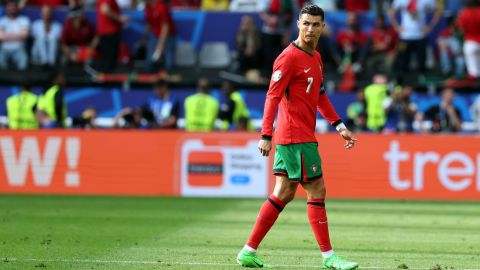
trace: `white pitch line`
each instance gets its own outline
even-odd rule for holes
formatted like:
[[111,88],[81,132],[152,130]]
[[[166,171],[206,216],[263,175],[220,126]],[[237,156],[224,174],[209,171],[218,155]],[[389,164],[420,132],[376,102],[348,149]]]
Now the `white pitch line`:
[[[201,266],[238,266],[238,264],[230,263],[216,263],[188,262],[175,262],[175,263],[160,261],[152,261],[130,260],[105,260],[83,259],[45,259],[27,258],[23,259],[11,258],[0,258],[6,262],[47,262],[80,263],[89,263],[112,264],[146,264],[173,265],[171,266],[178,265]],[[275,264],[271,267],[296,268],[316,268],[323,269],[323,266],[313,265],[283,265]],[[398,270],[398,267],[389,267],[370,266],[366,267],[360,267],[360,270],[367,269],[375,270],[379,269],[388,270]],[[408,270],[429,270],[432,268],[410,268],[409,266]],[[464,269],[454,268],[457,270],[480,270],[480,268]]]

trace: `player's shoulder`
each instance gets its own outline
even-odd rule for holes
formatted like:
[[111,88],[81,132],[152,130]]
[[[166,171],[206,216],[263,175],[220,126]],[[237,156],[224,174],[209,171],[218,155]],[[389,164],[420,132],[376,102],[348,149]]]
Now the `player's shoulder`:
[[279,55],[277,58],[278,59],[290,59],[294,57],[295,57],[295,55],[294,46],[291,44],[289,44]]
[[316,50],[314,52],[314,56],[317,60],[321,66],[323,66],[323,62],[321,54]]

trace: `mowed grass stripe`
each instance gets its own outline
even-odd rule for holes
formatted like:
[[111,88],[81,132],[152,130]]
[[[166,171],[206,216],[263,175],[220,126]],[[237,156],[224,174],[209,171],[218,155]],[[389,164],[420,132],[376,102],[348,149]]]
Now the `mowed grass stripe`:
[[[177,265],[187,266],[202,267],[217,267],[221,266],[226,267],[234,267],[238,268],[238,264],[228,263],[208,263],[190,262],[176,263],[174,264],[166,262],[156,261],[121,261],[109,260],[109,261],[81,259],[73,260],[61,260],[39,259],[27,259],[19,260],[12,258],[9,262],[28,262],[51,263],[86,264],[104,264],[108,265],[110,264],[143,265],[154,265],[167,266],[169,267]],[[322,267],[317,265],[271,265],[275,268],[290,268],[313,269],[322,269]],[[388,266],[370,266],[366,267],[364,266],[360,269],[381,269],[386,270],[395,269],[399,269],[399,267],[392,268],[388,268]],[[414,270],[431,270],[432,268],[410,268],[407,269]],[[480,268],[469,268],[464,270],[480,270]],[[35,267],[44,267],[39,264]]]
[[[132,269],[127,265],[111,265],[100,261],[161,261],[163,264],[150,264],[136,265],[134,269],[197,269],[240,269],[235,264],[235,255],[244,243],[255,219],[263,199],[230,199],[107,197],[85,196],[29,196],[1,195],[0,200],[0,258],[17,258],[17,261],[0,262],[0,269],[38,269],[41,259],[50,260],[43,263],[50,269]],[[336,251],[357,261],[366,269],[393,269],[402,264],[408,265],[410,269],[430,269],[436,265],[451,266],[457,269],[480,269],[479,247],[480,237],[473,229],[480,221],[477,203],[461,202],[424,202],[329,200],[327,206],[332,237]],[[260,248],[260,253],[270,264],[287,269],[292,265],[314,269],[321,264],[321,257],[307,221],[305,199],[298,199],[288,206]],[[39,262],[21,260],[35,257]],[[90,260],[80,263],[74,262],[88,257]]]

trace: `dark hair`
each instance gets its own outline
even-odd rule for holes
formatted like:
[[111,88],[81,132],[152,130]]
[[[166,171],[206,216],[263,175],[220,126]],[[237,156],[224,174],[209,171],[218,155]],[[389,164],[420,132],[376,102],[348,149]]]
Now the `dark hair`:
[[324,18],[324,13],[323,9],[316,5],[306,5],[306,6],[302,8],[300,12],[300,16],[303,14],[308,14],[314,16],[321,16],[323,22]]

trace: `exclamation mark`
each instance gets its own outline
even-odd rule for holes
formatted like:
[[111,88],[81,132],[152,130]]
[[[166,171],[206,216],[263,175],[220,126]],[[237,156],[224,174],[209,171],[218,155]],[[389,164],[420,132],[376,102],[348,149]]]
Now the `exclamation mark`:
[[79,156],[80,152],[80,142],[79,138],[66,138],[66,153],[68,168],[71,170],[66,172],[65,177],[65,183],[67,187],[76,187],[80,185],[80,176],[76,169],[78,165]]

